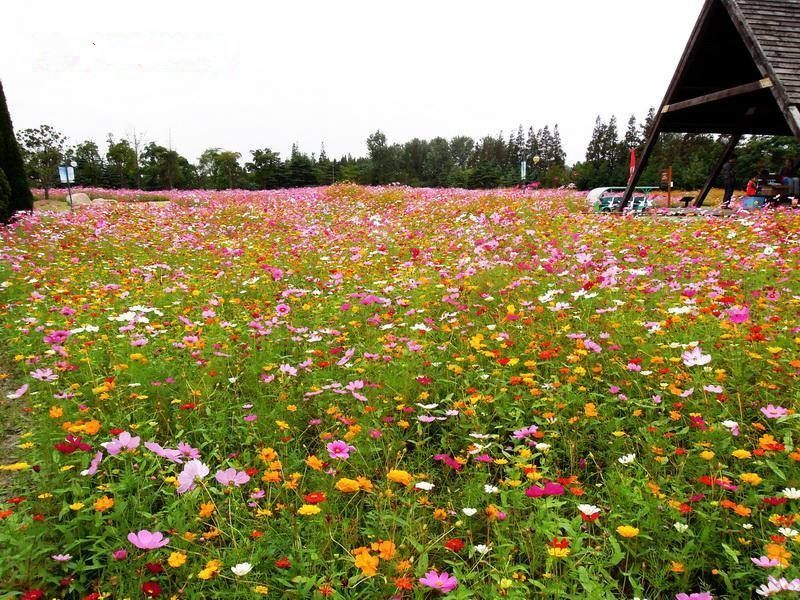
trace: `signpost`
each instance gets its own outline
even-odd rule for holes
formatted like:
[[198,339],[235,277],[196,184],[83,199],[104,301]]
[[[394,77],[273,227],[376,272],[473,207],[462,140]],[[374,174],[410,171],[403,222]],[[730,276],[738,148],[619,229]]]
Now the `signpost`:
[[68,165],[63,165],[58,167],[60,179],[61,183],[67,183],[68,191],[70,210],[74,210],[71,189],[71,184],[75,182],[74,168],[78,165],[74,160]]
[[520,176],[522,185],[524,186],[526,182],[527,168],[527,161],[523,160],[520,164]]

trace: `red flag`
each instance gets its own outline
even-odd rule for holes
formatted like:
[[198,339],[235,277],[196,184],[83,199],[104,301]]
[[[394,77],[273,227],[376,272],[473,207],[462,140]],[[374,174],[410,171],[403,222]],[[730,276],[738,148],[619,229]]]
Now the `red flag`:
[[630,184],[633,179],[636,167],[636,156],[635,149],[631,148],[630,162],[629,179],[628,183]]

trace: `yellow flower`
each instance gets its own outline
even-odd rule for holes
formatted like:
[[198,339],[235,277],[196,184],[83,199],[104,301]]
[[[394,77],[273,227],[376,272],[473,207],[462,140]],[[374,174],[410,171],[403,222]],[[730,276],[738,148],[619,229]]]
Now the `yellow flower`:
[[594,403],[586,403],[584,409],[585,415],[587,418],[596,417],[598,416],[597,408]]
[[401,470],[393,469],[388,472],[387,477],[391,481],[404,485],[408,485],[411,483],[412,479],[411,475],[407,471]]
[[31,466],[25,462],[19,462],[6,465],[0,465],[0,471],[19,471],[27,469]]
[[751,457],[751,453],[749,451],[742,449],[737,449],[731,454],[736,458],[742,460],[746,459]]
[[262,595],[266,595],[269,593],[269,589],[267,586],[263,585],[257,585],[257,586],[253,588],[253,591],[258,594]]
[[548,547],[547,551],[549,555],[555,558],[566,558],[570,553],[570,549],[568,548],[552,547]]
[[317,505],[304,504],[298,509],[297,514],[305,516],[310,516],[315,515],[321,512],[321,510]]
[[336,489],[344,493],[354,493],[360,491],[361,487],[356,480],[346,478],[342,478],[335,485]]
[[172,552],[168,558],[167,561],[170,566],[174,568],[178,568],[185,564],[187,560],[187,555],[182,552]]
[[49,410],[49,414],[51,418],[59,418],[64,415],[63,414],[63,410],[61,407],[55,406],[51,406]]
[[84,503],[80,502],[76,502],[70,505],[69,504],[69,508],[74,511],[77,511],[81,509],[85,506]]
[[778,560],[781,564],[781,566],[785,568],[789,566],[789,560],[792,556],[792,553],[787,551],[783,546],[774,543],[766,544],[765,551],[766,555],[771,559]]
[[222,565],[221,561],[217,560],[211,560],[207,562],[207,563],[205,568],[198,573],[198,578],[206,580],[210,579],[217,574],[220,569]]
[[356,480],[361,490],[369,492],[373,489],[373,485],[371,481],[365,477],[361,476],[357,476]]
[[636,537],[639,533],[639,529],[635,527],[628,525],[623,525],[616,528],[617,533],[623,537],[627,538],[631,538]]
[[750,485],[755,486],[760,484],[763,480],[758,474],[754,473],[744,473],[739,476],[740,480]]
[[103,512],[113,507],[114,505],[114,500],[106,495],[104,495],[96,500],[93,504],[94,509],[98,512]]
[[712,460],[715,455],[714,451],[706,450],[700,453],[700,457],[708,461]]

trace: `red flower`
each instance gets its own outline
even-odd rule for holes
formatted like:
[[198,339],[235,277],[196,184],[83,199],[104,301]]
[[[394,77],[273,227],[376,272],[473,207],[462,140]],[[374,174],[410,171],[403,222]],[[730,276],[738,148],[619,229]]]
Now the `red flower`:
[[464,541],[458,538],[452,538],[443,545],[448,549],[456,553],[461,551],[464,546]]
[[275,563],[276,568],[283,569],[287,569],[291,568],[291,562],[288,557],[283,557],[283,558],[276,560]]
[[44,597],[44,590],[38,589],[33,589],[26,592],[22,595],[22,600],[39,600]]
[[322,492],[314,492],[308,494],[304,496],[304,500],[306,503],[315,505],[322,502],[326,501],[326,495]]
[[152,562],[145,565],[148,572],[152,574],[156,574],[163,573],[164,569],[160,563]]
[[147,597],[154,598],[158,598],[161,593],[161,589],[159,584],[155,581],[149,581],[142,584],[142,593]]
[[557,538],[553,538],[549,545],[554,548],[568,548],[570,544],[568,539],[564,538],[560,540]]

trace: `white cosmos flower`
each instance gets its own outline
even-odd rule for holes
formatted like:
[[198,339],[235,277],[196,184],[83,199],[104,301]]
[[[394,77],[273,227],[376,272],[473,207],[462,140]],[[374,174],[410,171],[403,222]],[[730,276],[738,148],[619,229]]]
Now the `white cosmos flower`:
[[783,527],[779,529],[779,531],[782,535],[788,538],[793,538],[797,536],[798,536],[798,531],[787,527]]
[[424,491],[428,491],[432,490],[435,486],[435,485],[429,482],[424,481],[420,481],[415,484],[415,489],[419,489]]
[[467,516],[470,517],[476,514],[477,513],[477,509],[467,507],[469,508],[464,508],[462,509],[462,513]]
[[636,457],[636,453],[630,453],[619,458],[618,461],[621,464],[626,465],[624,464],[629,464],[635,461]]
[[490,494],[494,494],[498,493],[499,489],[498,487],[493,485],[488,484],[484,484],[484,492]]
[[247,562],[243,562],[245,563],[240,563],[230,568],[234,575],[239,576],[243,576],[248,574],[253,569],[253,565]]
[[579,511],[588,517],[590,517],[596,514],[601,512],[600,508],[594,505],[588,504],[579,504],[577,507]]
[[687,531],[689,527],[687,524],[679,522],[675,522],[673,526],[679,533],[683,533]]
[[483,544],[478,544],[473,547],[474,551],[479,554],[484,555],[488,553],[491,549],[489,545]]
[[782,492],[786,498],[795,500],[800,499],[800,490],[796,488],[785,488]]
[[535,445],[536,450],[540,451],[541,452],[545,452],[551,448],[550,444],[549,444],[541,442]]

